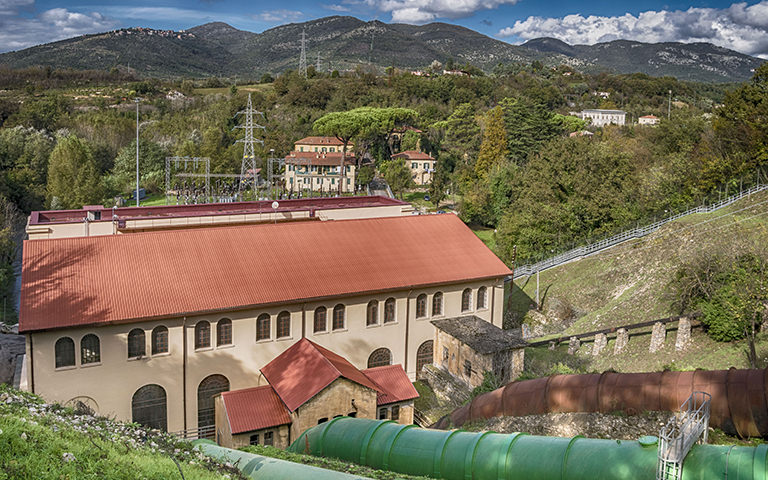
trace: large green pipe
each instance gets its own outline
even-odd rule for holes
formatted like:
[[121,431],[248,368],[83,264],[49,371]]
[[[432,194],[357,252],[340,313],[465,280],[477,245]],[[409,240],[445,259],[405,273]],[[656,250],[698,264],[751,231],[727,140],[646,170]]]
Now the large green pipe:
[[[289,451],[336,458],[355,463],[406,474],[421,475],[450,480],[516,479],[529,480],[585,480],[656,479],[657,444],[653,441],[631,441],[533,436],[525,434],[472,433],[459,430],[450,431],[423,429],[410,425],[400,425],[394,422],[340,417],[307,430],[289,447]],[[766,480],[768,445],[754,447],[695,445],[684,461],[682,480],[726,479],[731,480]]]
[[335,480],[371,480],[367,477],[363,477],[282,460],[218,446],[210,440],[198,440],[193,442],[196,448],[204,454],[217,459],[222,462],[230,463],[240,470],[247,477],[254,480],[289,480],[302,479]]

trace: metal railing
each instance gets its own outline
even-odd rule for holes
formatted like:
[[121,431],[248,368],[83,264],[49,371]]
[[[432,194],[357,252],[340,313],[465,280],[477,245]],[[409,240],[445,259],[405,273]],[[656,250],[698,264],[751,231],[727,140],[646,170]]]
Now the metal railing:
[[215,425],[210,425],[201,427],[173,432],[170,433],[182,439],[192,440],[193,439],[215,439]]
[[743,190],[737,194],[715,203],[696,207],[645,226],[625,231],[613,236],[585,246],[578,247],[534,264],[527,264],[515,268],[514,277],[528,276],[553,267],[594,254],[630,240],[643,237],[656,231],[666,224],[688,215],[699,213],[710,213],[732,204],[741,199],[762,191],[768,189],[768,185],[760,184],[749,189]]
[[672,419],[662,428],[659,437],[657,469],[656,480],[677,480],[682,478],[683,461],[690,450],[695,443],[706,443],[708,435],[708,429],[710,414],[711,394],[699,391],[695,391],[680,407],[681,415]]

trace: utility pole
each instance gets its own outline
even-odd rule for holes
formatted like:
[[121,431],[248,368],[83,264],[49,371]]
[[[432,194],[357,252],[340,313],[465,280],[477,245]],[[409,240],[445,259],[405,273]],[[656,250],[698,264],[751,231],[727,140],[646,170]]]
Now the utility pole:
[[302,30],[301,39],[301,49],[299,67],[299,75],[307,79],[307,70],[306,47],[306,41],[305,32],[306,31]]
[[139,104],[141,99],[137,97],[134,101],[136,105],[136,188],[135,192],[136,200],[136,206],[139,207],[140,206],[139,183]]
[[244,183],[250,169],[252,171],[253,179],[253,191],[255,196],[257,186],[256,163],[254,144],[259,143],[263,145],[264,141],[260,139],[254,138],[253,130],[259,128],[266,131],[266,127],[254,123],[253,118],[254,113],[260,115],[264,118],[263,113],[254,109],[253,110],[251,94],[249,93],[247,105],[245,110],[237,112],[236,116],[239,115],[245,115],[245,125],[238,125],[233,128],[241,128],[245,130],[245,137],[236,141],[236,143],[244,143],[244,148],[241,166],[241,174],[238,189],[238,193],[242,193]]
[[670,88],[669,92],[668,105],[668,120],[671,119],[671,101],[672,91]]

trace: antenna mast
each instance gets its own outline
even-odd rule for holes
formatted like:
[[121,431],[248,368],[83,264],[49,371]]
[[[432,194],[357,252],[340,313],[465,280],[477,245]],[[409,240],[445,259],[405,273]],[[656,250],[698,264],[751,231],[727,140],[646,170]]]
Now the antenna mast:
[[306,47],[306,41],[305,32],[306,31],[302,30],[301,39],[301,50],[299,66],[299,75],[303,76],[307,79],[307,70]]
[[236,116],[239,115],[245,115],[245,125],[238,125],[233,128],[241,128],[245,130],[245,137],[236,141],[236,143],[244,143],[244,148],[241,169],[241,175],[237,193],[242,193],[247,176],[252,175],[253,179],[253,191],[256,192],[257,184],[257,176],[256,159],[254,145],[256,143],[264,144],[263,140],[254,137],[253,131],[258,128],[266,131],[266,127],[253,122],[253,114],[261,115],[264,119],[263,113],[257,110],[253,109],[251,95],[249,92],[247,106],[245,110],[237,112]]

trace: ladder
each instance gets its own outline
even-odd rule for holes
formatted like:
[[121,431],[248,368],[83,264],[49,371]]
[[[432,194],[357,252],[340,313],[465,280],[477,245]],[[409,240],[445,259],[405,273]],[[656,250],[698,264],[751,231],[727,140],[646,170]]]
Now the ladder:
[[682,468],[685,457],[695,443],[706,443],[708,434],[708,427],[710,416],[711,395],[704,392],[696,391],[680,406],[680,414],[672,418],[660,431],[659,440],[656,480],[680,480],[682,476]]

